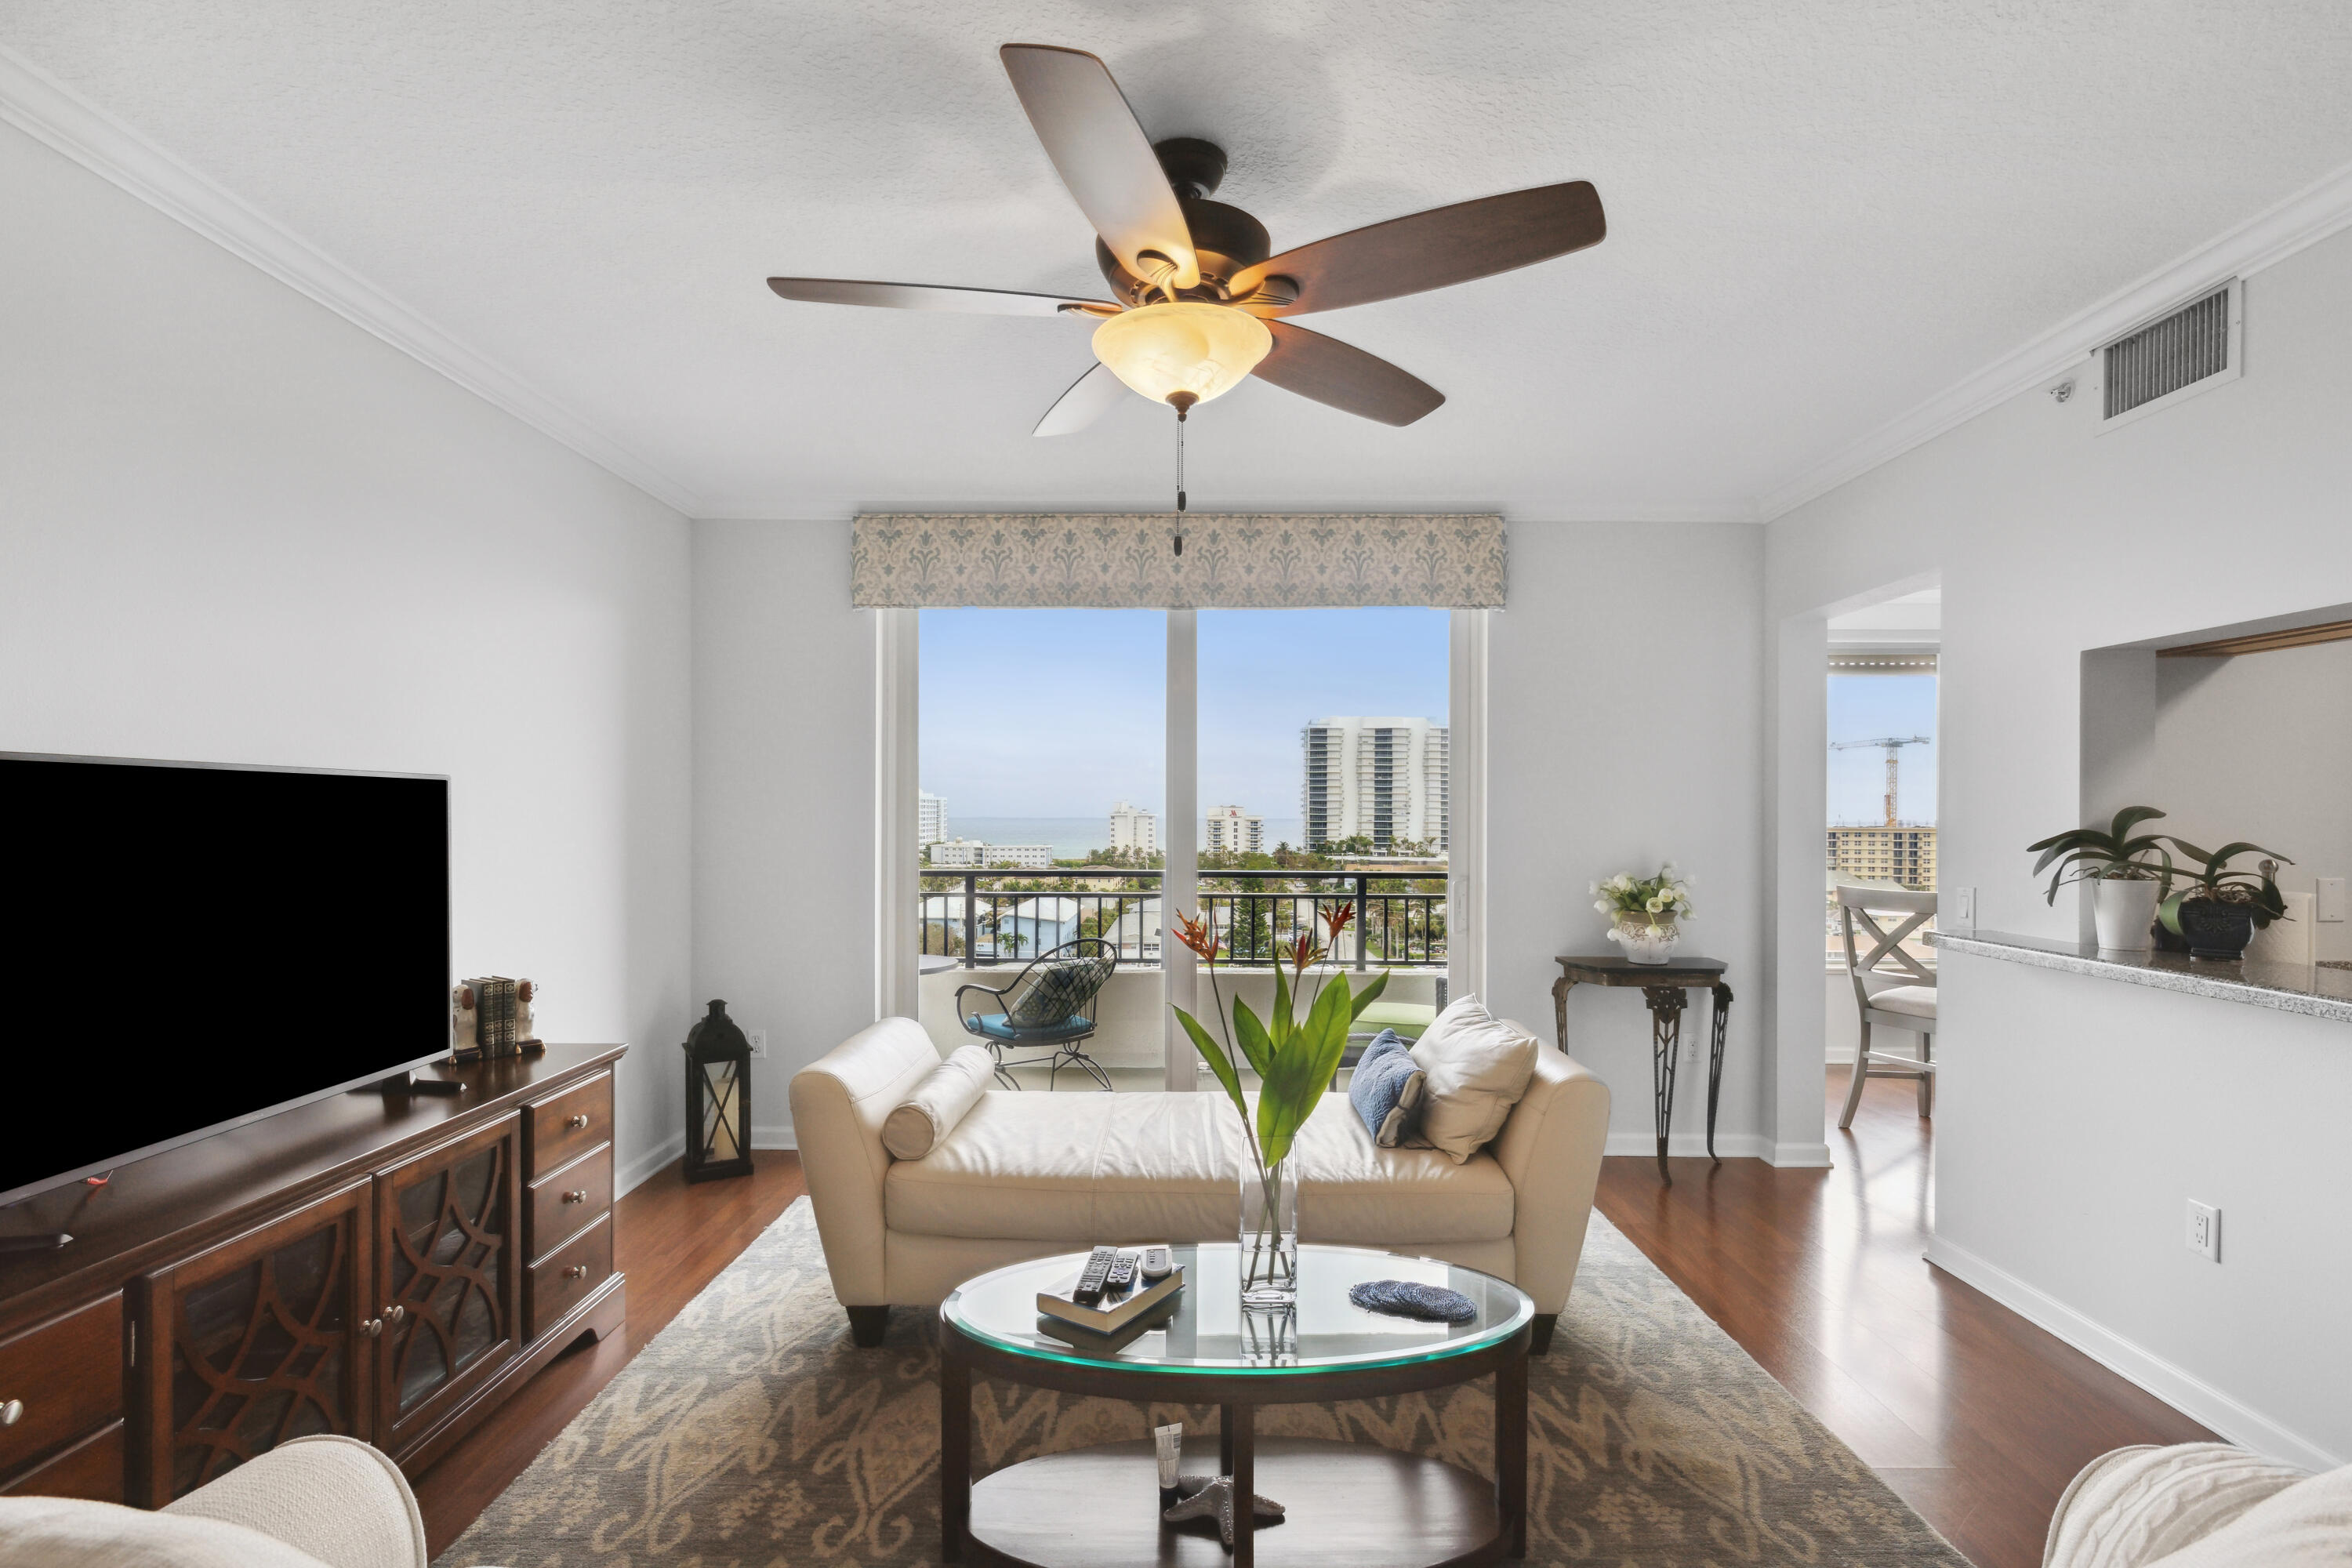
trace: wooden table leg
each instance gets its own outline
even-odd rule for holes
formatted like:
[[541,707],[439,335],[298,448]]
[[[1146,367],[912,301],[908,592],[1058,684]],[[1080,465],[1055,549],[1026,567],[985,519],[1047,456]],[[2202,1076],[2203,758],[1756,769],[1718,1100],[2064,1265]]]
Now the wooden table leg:
[[968,1366],[953,1353],[950,1332],[942,1323],[940,1369],[941,1430],[940,1466],[941,1495],[941,1561],[951,1563],[962,1561],[971,1510],[971,1379]]
[[1642,988],[1653,1019],[1654,1072],[1654,1109],[1657,1159],[1663,1184],[1671,1186],[1672,1179],[1666,1160],[1679,1043],[1679,1026],[1687,997],[1681,985],[1654,985]]
[[1527,1347],[1523,1345],[1496,1373],[1495,1392],[1496,1487],[1497,1503],[1502,1535],[1510,1556],[1517,1560],[1527,1555],[1528,1366]]
[[1238,1417],[1235,1405],[1220,1406],[1220,1445],[1218,1472],[1220,1476],[1232,1476],[1234,1461],[1234,1435]]
[[1555,1005],[1556,1033],[1559,1048],[1563,1055],[1569,1054],[1566,1030],[1567,1017],[1566,1006],[1568,994],[1575,982],[1563,975],[1552,986],[1552,994]]
[[1255,1456],[1254,1407],[1246,1405],[1224,1406],[1223,1423],[1231,1449],[1230,1470],[1234,1500],[1235,1527],[1233,1563],[1235,1568],[1252,1568],[1254,1562],[1255,1512]]
[[1710,1159],[1718,1159],[1713,1148],[1729,1008],[1734,997],[1728,985],[1718,983],[1712,989],[1711,1036],[1707,1098],[1706,1148]]

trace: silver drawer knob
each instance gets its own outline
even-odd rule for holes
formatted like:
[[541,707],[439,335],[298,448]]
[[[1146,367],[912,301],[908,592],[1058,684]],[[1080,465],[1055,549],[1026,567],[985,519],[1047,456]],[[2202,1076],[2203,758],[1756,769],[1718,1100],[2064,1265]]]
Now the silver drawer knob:
[[561,1201],[566,1205],[584,1203],[587,1194],[584,1189],[562,1192]]
[[573,1265],[566,1268],[563,1271],[564,1278],[575,1279],[584,1278],[589,1270],[586,1265]]
[[21,1400],[11,1399],[0,1404],[0,1427],[15,1426],[22,1417],[26,1407]]
[[569,1118],[565,1124],[568,1129],[583,1129],[589,1126],[591,1119],[586,1113],[573,1115]]
[[373,1339],[381,1335],[385,1325],[383,1318],[377,1317],[362,1321],[358,1326],[361,1332],[366,1337]]

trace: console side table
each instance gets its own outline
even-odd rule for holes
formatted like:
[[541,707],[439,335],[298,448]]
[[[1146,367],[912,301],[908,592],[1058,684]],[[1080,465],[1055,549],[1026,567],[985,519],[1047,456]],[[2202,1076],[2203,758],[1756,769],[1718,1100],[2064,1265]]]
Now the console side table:
[[1654,1114],[1658,1163],[1663,1183],[1672,1185],[1666,1158],[1682,1018],[1688,989],[1707,989],[1713,995],[1706,1102],[1706,1149],[1710,1159],[1717,1158],[1713,1147],[1728,1014],[1734,994],[1723,979],[1727,964],[1710,958],[1674,959],[1664,964],[1639,963],[1621,955],[1590,956],[1560,955],[1556,960],[1563,973],[1553,987],[1559,1050],[1567,1055],[1567,996],[1578,984],[1641,988],[1653,1020]]

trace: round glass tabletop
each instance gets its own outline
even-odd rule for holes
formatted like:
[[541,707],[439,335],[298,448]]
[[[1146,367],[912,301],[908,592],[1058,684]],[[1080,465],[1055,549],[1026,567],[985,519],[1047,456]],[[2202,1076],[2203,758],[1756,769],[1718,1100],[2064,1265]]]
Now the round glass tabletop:
[[[1067,1288],[1087,1259],[1080,1252],[1008,1266],[971,1279],[948,1297],[941,1309],[944,1320],[967,1338],[1015,1355],[1081,1364],[1182,1373],[1297,1375],[1334,1369],[1379,1367],[1460,1356],[1506,1341],[1533,1320],[1533,1301],[1515,1286],[1485,1273],[1432,1259],[1353,1247],[1305,1244],[1299,1246],[1299,1289],[1297,1308],[1282,1313],[1244,1312],[1239,1300],[1239,1247],[1227,1243],[1172,1247],[1174,1262],[1185,1277],[1172,1317],[1112,1352],[1080,1349],[1040,1329],[1037,1295]],[[1349,1300],[1349,1289],[1360,1282],[1396,1279],[1442,1286],[1462,1293],[1475,1304],[1477,1315],[1465,1323],[1428,1322],[1365,1310]]]

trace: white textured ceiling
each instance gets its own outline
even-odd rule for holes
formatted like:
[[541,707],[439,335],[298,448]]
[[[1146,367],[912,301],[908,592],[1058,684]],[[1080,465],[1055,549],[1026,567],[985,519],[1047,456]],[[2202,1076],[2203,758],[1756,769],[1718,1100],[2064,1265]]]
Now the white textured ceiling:
[[719,514],[814,517],[861,506],[1165,507],[1173,479],[1171,417],[1136,398],[1083,436],[1034,441],[1035,417],[1090,361],[1082,324],[786,304],[762,287],[772,272],[1096,292],[1089,234],[1032,136],[993,53],[1009,40],[1084,47],[1108,60],[1151,134],[1212,137],[1233,159],[1221,196],[1254,211],[1282,247],[1434,205],[1569,178],[1597,184],[1612,232],[1596,250],[1451,290],[1307,319],[1438,385],[1448,404],[1403,431],[1363,423],[1253,382],[1194,416],[1189,479],[1199,507],[1497,507],[1517,517],[1737,515],[1843,446],[2128,282],[2352,160],[2352,8],[2338,0],[1940,3],[1284,4],[927,0],[866,5],[625,0],[0,0],[0,42],[595,426]]

